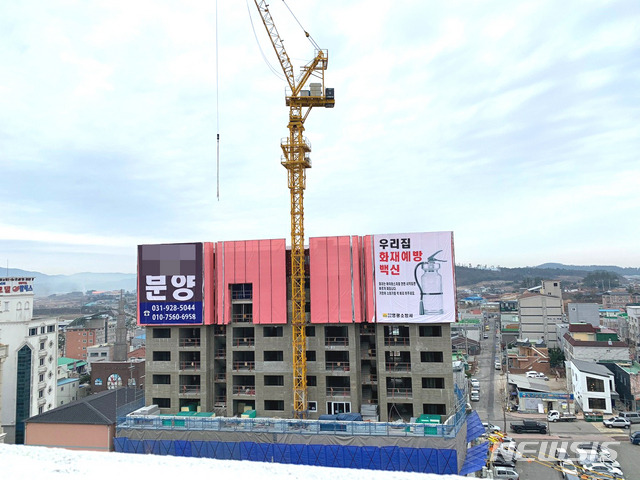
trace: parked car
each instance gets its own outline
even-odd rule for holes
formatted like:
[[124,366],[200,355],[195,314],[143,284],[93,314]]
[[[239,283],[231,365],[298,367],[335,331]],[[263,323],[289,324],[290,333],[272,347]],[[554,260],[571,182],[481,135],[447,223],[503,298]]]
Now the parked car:
[[621,412],[617,415],[628,420],[633,424],[634,423],[640,423],[640,413],[636,412]]
[[514,470],[516,465],[516,460],[514,455],[510,454],[505,454],[497,450],[492,456],[491,461],[494,467],[502,466],[503,467],[508,467]]
[[572,461],[567,459],[559,463],[560,470],[562,473],[564,479],[567,479],[569,475],[579,476],[581,472],[579,468]]
[[601,457],[610,458],[613,457],[611,453],[607,448],[602,446],[599,442],[585,442],[577,445],[576,449],[575,449],[580,458],[597,456]]
[[547,381],[549,380],[548,375],[547,377],[544,373],[538,372],[537,371],[537,376],[536,374],[535,378],[539,378]]
[[470,400],[473,401],[479,401],[480,399],[479,392],[477,391],[472,391],[470,395]]
[[636,432],[631,433],[629,438],[631,443],[635,445],[639,445],[640,443],[640,431],[636,431]]
[[480,387],[480,383],[478,379],[476,378],[471,378],[470,381],[471,385],[473,389],[479,389]]
[[500,362],[499,361],[495,361],[495,362],[494,366],[495,370],[501,370],[502,368],[502,366]]
[[559,465],[564,461],[569,459],[569,455],[566,449],[564,448],[557,448],[554,455],[556,460]]
[[535,378],[537,377],[539,372],[535,371],[530,371],[526,372],[526,377],[529,378]]
[[494,467],[493,474],[495,479],[508,480],[519,480],[519,475],[514,468],[507,467],[503,467],[497,466],[499,467]]
[[623,473],[619,468],[611,467],[608,466],[603,463],[592,463],[588,464],[584,464],[582,468],[584,469],[586,473],[594,472],[594,473],[606,475],[610,476],[614,478],[624,478]]
[[603,424],[607,427],[610,428],[614,427],[621,428],[630,428],[631,424],[632,423],[628,420],[624,418],[620,417],[614,417],[607,419],[603,420]]

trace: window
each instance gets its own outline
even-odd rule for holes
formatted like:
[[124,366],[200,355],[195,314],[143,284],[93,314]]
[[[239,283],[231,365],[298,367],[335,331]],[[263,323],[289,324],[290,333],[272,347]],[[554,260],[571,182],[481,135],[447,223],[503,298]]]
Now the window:
[[37,328],[30,328],[29,331],[29,336],[33,336],[37,335]]
[[153,328],[152,331],[153,331],[152,335],[154,339],[161,338],[171,338],[171,329],[169,328]]
[[420,352],[421,360],[421,362],[434,363],[442,363],[443,361],[443,352],[433,351],[429,351],[427,352]]
[[54,333],[55,331],[55,325],[50,325],[48,326],[47,327],[47,332],[50,333]]
[[284,411],[284,401],[282,400],[265,400],[264,403],[264,410],[269,411]]
[[154,362],[155,361],[171,361],[171,352],[169,351],[154,351],[152,357]]
[[306,351],[306,359],[309,363],[310,362],[316,361],[316,351]]
[[246,283],[244,284],[230,284],[229,286],[231,293],[231,300],[252,300],[252,283]]
[[308,411],[311,412],[317,412],[317,402],[315,401],[309,401],[308,404]]
[[40,374],[39,377],[39,382],[43,382],[45,380],[44,378],[44,374]]
[[[39,393],[38,394],[39,398],[43,398],[44,396],[44,390],[39,390]],[[62,390],[64,390],[64,387],[62,387]]]
[[44,366],[45,362],[44,358],[40,358],[39,360],[39,364],[40,366]]
[[264,380],[264,385],[267,386],[283,386],[284,384],[284,376],[278,375],[265,375]]
[[315,337],[315,326],[306,326],[305,328],[306,336],[309,337]]
[[436,377],[434,378],[422,378],[422,388],[429,389],[444,389],[445,387],[445,383],[444,378],[440,377]]
[[267,326],[269,327],[264,327],[263,331],[263,335],[265,338],[276,337],[283,337],[283,327],[281,326]]
[[307,376],[307,386],[317,386],[317,377],[315,376]]
[[156,385],[167,385],[171,384],[171,380],[170,375],[166,374],[154,374],[152,378],[153,384]]
[[40,328],[40,333],[43,334],[47,331],[46,330],[44,326],[43,326],[41,327]]
[[40,350],[44,350],[45,348],[45,342],[40,342]]
[[606,400],[602,398],[589,398],[588,404],[590,409],[603,410],[607,409],[606,408]]
[[279,362],[283,361],[283,351],[264,351],[264,361],[267,362]]
[[[38,409],[38,414],[42,414],[44,410],[44,407],[40,406]],[[62,405],[62,402],[61,403]]]
[[425,325],[419,327],[419,337],[442,337],[442,327],[439,325]]
[[604,381],[601,379],[599,379],[587,376],[586,379],[587,386],[587,390],[590,392],[601,392],[601,393],[605,391],[604,385]]
[[160,408],[171,408],[171,402],[170,398],[157,398],[157,397],[152,399],[152,404],[156,405]]
[[442,415],[446,415],[446,405],[444,404],[423,404],[423,413],[425,414]]
[[9,301],[5,301],[4,304],[4,311],[9,311],[10,303]]
[[84,333],[83,331],[83,336],[86,336],[87,334],[86,330]]

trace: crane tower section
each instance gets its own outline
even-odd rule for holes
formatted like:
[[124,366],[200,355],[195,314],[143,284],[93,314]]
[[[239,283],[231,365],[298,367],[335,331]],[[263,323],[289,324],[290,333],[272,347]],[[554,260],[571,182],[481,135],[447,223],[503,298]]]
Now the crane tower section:
[[286,95],[286,104],[289,108],[288,137],[281,139],[281,147],[283,154],[281,163],[288,171],[288,187],[290,192],[291,248],[291,279],[293,370],[293,409],[295,418],[305,418],[307,410],[306,326],[306,318],[304,238],[304,207],[303,198],[306,185],[306,169],[311,167],[310,153],[311,147],[304,135],[304,122],[313,107],[334,108],[334,88],[325,88],[324,75],[328,62],[327,50],[316,47],[314,59],[302,67],[298,79],[294,75],[294,69],[272,18],[265,0],[254,0],[288,83]]

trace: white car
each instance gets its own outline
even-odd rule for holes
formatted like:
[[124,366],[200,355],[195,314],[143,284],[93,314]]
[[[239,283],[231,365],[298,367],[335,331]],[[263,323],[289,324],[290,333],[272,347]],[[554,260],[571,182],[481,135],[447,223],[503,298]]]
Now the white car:
[[529,378],[534,378],[538,377],[539,373],[540,372],[534,371],[529,371],[527,372],[526,373],[526,377]]
[[584,464],[583,469],[587,472],[591,472],[608,475],[614,478],[623,478],[623,472],[618,468],[610,467],[603,463],[592,463],[588,464]]
[[559,463],[560,470],[562,473],[564,479],[568,475],[572,475],[576,476],[580,474],[578,467],[570,460],[567,459]]
[[628,420],[624,418],[620,417],[614,417],[607,419],[603,420],[603,424],[607,427],[610,428],[614,427],[621,428],[630,428],[631,424],[632,423]]
[[490,433],[498,432],[502,429],[498,426],[497,426],[490,423],[484,422],[482,424],[487,432]]
[[597,457],[610,458],[613,457],[611,453],[607,448],[602,446],[599,442],[588,442],[584,443],[580,443],[576,448],[576,452],[581,459]]
[[480,385],[480,383],[478,379],[476,378],[471,378],[470,381],[471,385],[473,388],[474,389],[479,389]]

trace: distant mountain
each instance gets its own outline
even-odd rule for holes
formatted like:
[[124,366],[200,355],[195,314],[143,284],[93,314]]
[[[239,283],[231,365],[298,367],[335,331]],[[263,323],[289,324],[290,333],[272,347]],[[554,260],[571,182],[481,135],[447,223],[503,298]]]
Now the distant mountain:
[[592,265],[588,266],[566,265],[558,263],[545,263],[534,268],[549,269],[559,269],[564,270],[585,271],[589,272],[598,271],[605,271],[627,276],[636,275],[640,275],[640,268],[612,266],[604,266]]
[[[69,275],[49,275],[42,273],[10,268],[8,271],[8,276],[13,277],[34,277],[34,294],[37,296],[48,296],[54,294],[59,294],[77,291],[85,292],[89,290],[107,291],[124,289],[126,291],[132,291],[136,289],[137,274],[105,273],[81,273]],[[0,269],[0,276],[7,276],[7,269]]]

